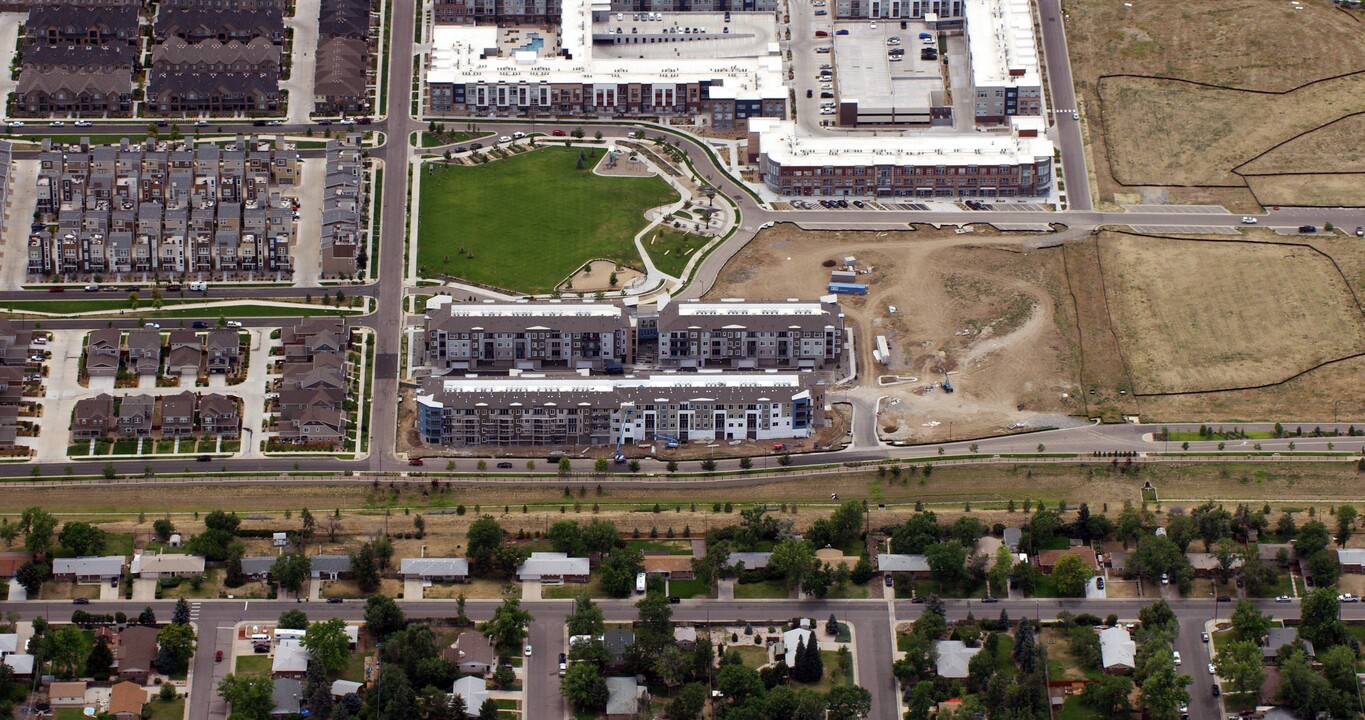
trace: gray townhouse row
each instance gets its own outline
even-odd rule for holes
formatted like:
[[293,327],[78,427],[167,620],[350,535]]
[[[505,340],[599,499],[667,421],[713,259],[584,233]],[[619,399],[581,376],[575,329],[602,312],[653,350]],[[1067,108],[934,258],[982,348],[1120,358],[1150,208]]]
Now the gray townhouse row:
[[369,263],[367,252],[369,229],[365,223],[365,194],[364,161],[360,145],[361,135],[353,134],[340,141],[329,141],[326,150],[326,185],[323,202],[320,241],[320,256],[321,272],[324,277],[347,277],[355,275]]
[[88,336],[84,357],[86,374],[91,377],[116,377],[122,372],[140,376],[175,375],[192,378],[202,375],[219,374],[231,375],[238,373],[242,359],[241,334],[235,329],[216,329],[203,334],[190,330],[175,330],[170,332],[164,343],[162,333],[154,329],[131,330],[125,334],[115,327],[93,331]]
[[73,412],[71,431],[73,441],[118,437],[135,438],[158,437],[165,438],[190,437],[199,434],[208,437],[237,438],[240,433],[242,413],[240,399],[215,393],[201,395],[186,391],[178,394],[161,397],[139,394],[116,396],[105,393],[78,401]]
[[299,183],[301,170],[298,152],[241,135],[225,147],[209,144],[193,147],[124,140],[117,145],[92,146],[88,141],[64,149],[45,138],[40,155],[37,182],[37,210],[42,229],[29,235],[28,272],[33,276],[93,277],[100,274],[145,273],[175,277],[193,273],[200,277],[286,279],[293,271],[290,245],[296,233],[296,210],[280,192]]
[[326,317],[311,317],[281,331],[284,358],[274,394],[277,440],[282,443],[327,446],[338,446],[345,440],[348,428],[348,406],[350,364],[347,359],[351,332],[344,318]]

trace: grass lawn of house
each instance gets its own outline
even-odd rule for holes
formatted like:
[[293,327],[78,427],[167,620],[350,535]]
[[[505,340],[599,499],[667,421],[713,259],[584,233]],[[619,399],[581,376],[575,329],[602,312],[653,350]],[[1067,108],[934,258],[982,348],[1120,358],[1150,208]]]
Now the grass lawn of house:
[[546,599],[574,599],[585,593],[594,598],[602,598],[607,597],[602,588],[602,580],[600,575],[591,575],[587,583],[565,583],[558,585],[543,585],[541,589],[541,598]]
[[715,593],[705,584],[701,581],[696,579],[687,579],[683,580],[668,580],[668,594],[682,598],[690,598],[697,597],[710,598],[715,597]]
[[632,238],[646,225],[644,210],[677,201],[677,194],[660,178],[601,177],[590,172],[603,150],[584,161],[582,170],[577,169],[579,149],[545,148],[474,167],[437,164],[429,175],[424,171],[421,180],[417,247],[419,272],[424,276],[444,274],[521,292],[549,292],[590,258],[604,258],[632,266],[643,267]]
[[177,698],[176,700],[170,701],[164,701],[157,699],[153,699],[147,706],[151,711],[151,720],[180,720],[184,717],[185,709],[185,702],[183,698]]
[[235,672],[239,675],[245,675],[270,676],[272,667],[272,659],[265,654],[242,655],[235,660]]
[[735,583],[734,588],[734,598],[739,599],[786,599],[791,596],[786,585],[782,580],[769,580],[755,583]]

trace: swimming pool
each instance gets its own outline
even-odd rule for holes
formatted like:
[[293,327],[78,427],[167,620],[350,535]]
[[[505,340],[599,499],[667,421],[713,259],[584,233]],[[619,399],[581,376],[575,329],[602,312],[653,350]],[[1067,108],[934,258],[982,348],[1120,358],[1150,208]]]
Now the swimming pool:
[[544,45],[544,39],[539,33],[528,33],[528,42],[521,46],[516,47],[514,50],[518,52],[525,51],[531,51],[538,52]]

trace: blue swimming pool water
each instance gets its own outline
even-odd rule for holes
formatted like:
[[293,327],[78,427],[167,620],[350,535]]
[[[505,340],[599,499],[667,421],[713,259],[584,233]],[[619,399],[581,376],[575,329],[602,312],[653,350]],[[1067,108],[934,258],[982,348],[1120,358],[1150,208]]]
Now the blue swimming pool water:
[[538,52],[544,45],[544,41],[543,37],[535,33],[528,33],[529,41],[525,44],[514,49],[517,51],[534,51]]

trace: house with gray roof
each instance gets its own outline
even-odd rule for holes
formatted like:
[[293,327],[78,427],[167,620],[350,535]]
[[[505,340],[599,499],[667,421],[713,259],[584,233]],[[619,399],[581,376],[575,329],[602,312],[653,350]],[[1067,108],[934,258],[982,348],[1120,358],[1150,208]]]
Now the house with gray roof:
[[936,673],[943,677],[953,679],[963,679],[968,677],[968,668],[971,658],[981,651],[980,647],[972,648],[967,646],[961,641],[935,641],[936,665]]
[[742,563],[745,570],[758,570],[765,569],[769,564],[772,552],[731,552],[727,557],[726,564],[731,567],[736,567]]
[[310,573],[312,578],[326,580],[336,580],[350,573],[351,567],[351,560],[349,555],[315,555],[310,557]]
[[153,420],[155,400],[151,395],[138,394],[122,396],[118,412],[117,427],[120,434],[129,437],[149,437],[153,428]]
[[91,377],[114,377],[119,370],[120,360],[121,332],[116,328],[93,330],[88,337],[85,352],[85,366],[87,375]]
[[303,683],[298,679],[290,677],[281,677],[274,680],[271,696],[273,707],[270,713],[272,717],[299,716],[304,693]]
[[609,695],[605,712],[605,720],[632,720],[639,716],[641,705],[647,695],[647,691],[645,687],[638,684],[634,677],[607,677],[606,682]]
[[147,329],[129,331],[127,338],[128,360],[137,374],[142,375],[155,375],[159,373],[161,358],[161,335],[159,331]]
[[241,418],[237,400],[217,393],[212,393],[202,397],[199,402],[200,431],[205,435],[226,438],[236,438],[240,434]]
[[464,701],[464,706],[471,715],[477,716],[479,710],[489,697],[487,683],[482,676],[467,675],[455,681],[452,690],[452,695],[461,697]]
[[888,573],[902,572],[907,573],[912,577],[928,577],[931,572],[924,554],[905,554],[879,553],[877,557],[877,568],[879,572]]
[[81,584],[89,584],[102,583],[122,576],[126,562],[124,556],[85,556],[73,558],[56,558],[53,562],[52,574],[56,580],[71,580]]
[[1315,650],[1312,643],[1306,639],[1301,638],[1297,627],[1292,626],[1288,627],[1270,627],[1262,647],[1262,657],[1264,662],[1274,663],[1281,648],[1286,645],[1291,645],[1301,640],[1305,648],[1307,656],[1310,661],[1315,657]]
[[611,629],[604,632],[602,641],[608,657],[606,664],[608,670],[625,668],[626,654],[635,641],[635,635],[631,630],[623,629]]
[[418,579],[435,582],[467,582],[469,571],[469,564],[466,558],[433,558],[403,558],[400,562],[400,574],[405,579]]
[[523,581],[530,580],[576,582],[587,582],[590,574],[590,563],[588,558],[569,557],[567,553],[553,552],[534,552],[517,570],[517,579]]
[[271,568],[278,558],[275,556],[248,556],[241,559],[242,572],[246,577],[254,579],[263,580],[268,579]]
[[1104,672],[1114,674],[1130,674],[1135,668],[1135,661],[1136,645],[1127,629],[1121,626],[1107,627],[1099,633],[1101,652],[1101,665]]

